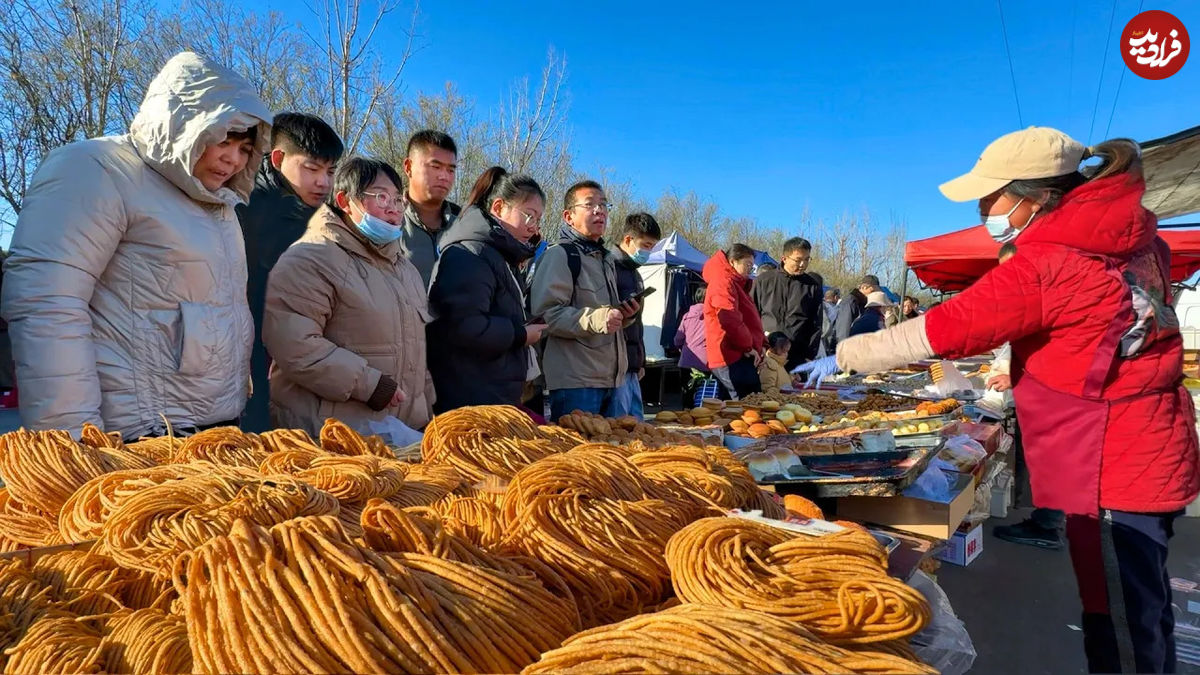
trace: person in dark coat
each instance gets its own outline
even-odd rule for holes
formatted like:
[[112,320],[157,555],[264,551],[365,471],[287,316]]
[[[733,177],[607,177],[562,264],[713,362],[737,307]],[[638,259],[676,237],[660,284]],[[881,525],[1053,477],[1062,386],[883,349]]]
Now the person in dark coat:
[[[618,295],[623,301],[643,291],[644,285],[638,268],[648,260],[649,251],[661,238],[661,230],[656,220],[648,213],[640,212],[627,215],[620,242],[609,248],[616,264]],[[645,373],[646,350],[644,344],[644,327],[640,311],[624,329],[628,367],[625,381],[617,393],[617,417],[630,415],[640,420],[644,419],[641,381]]]
[[867,301],[866,296],[860,289],[854,288],[846,296],[842,298],[838,305],[838,311],[835,323],[835,337],[837,342],[847,339],[851,334],[852,327],[864,310]]
[[259,433],[270,429],[268,368],[270,360],[261,338],[268,277],[283,252],[303,235],[313,214],[328,196],[332,187],[334,167],[344,151],[342,142],[331,127],[317,116],[286,112],[276,115],[271,134],[272,151],[264,158],[248,202],[236,208],[243,234],[248,268],[247,294],[255,330],[251,356],[252,395],[241,418],[241,426],[244,431]]
[[824,302],[824,285],[821,275],[808,272],[812,246],[808,240],[797,237],[785,241],[780,269],[768,270],[759,274],[753,285],[752,297],[762,317],[763,329],[769,333],[778,331],[788,336],[792,344],[786,367],[790,369],[817,357],[821,344]]
[[434,266],[428,301],[434,318],[427,328],[428,362],[437,395],[435,412],[439,413],[470,405],[499,404],[521,406],[524,384],[537,376],[537,362],[532,347],[540,341],[546,326],[541,320],[530,324],[520,266],[535,253],[531,241],[538,232],[545,205],[545,193],[530,176],[509,174],[501,167],[491,167],[479,178],[470,194],[470,204],[442,237],[440,257]]
[[887,313],[893,306],[886,294],[881,291],[874,291],[867,298],[867,302],[862,314],[854,323],[849,333],[851,337],[858,335],[876,332],[887,327]]

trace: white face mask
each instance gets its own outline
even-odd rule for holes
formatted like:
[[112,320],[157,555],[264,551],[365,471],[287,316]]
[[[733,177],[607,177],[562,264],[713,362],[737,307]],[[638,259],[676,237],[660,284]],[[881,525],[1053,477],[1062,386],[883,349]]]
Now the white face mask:
[[[986,216],[982,224],[986,227],[989,233],[994,240],[1000,243],[1006,243],[1012,241],[1020,234],[1020,230],[1014,229],[1008,220],[1011,216],[1025,199],[1021,198],[1007,213]],[[1036,214],[1037,213],[1031,213],[1029,220],[1025,224],[1026,228]]]

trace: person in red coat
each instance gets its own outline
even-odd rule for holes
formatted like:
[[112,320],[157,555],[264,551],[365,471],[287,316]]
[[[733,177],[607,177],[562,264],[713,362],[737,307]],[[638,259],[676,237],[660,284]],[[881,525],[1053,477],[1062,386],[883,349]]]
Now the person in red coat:
[[[981,216],[996,241],[1016,241],[1017,253],[956,297],[890,330],[846,340],[838,345],[835,364],[819,362],[804,367],[814,380],[837,371],[877,372],[934,355],[952,359],[983,353],[1008,341],[1012,344],[1011,379],[1036,506],[1065,511],[1070,551],[1082,601],[1085,650],[1092,672],[1174,672],[1175,658],[1171,593],[1165,565],[1175,517],[1200,494],[1200,460],[1193,403],[1182,383],[1183,344],[1171,303],[1168,247],[1157,235],[1157,218],[1141,205],[1145,187],[1137,143],[1115,139],[1088,149],[1058,130],[1035,127],[1003,136],[987,147],[971,172],[940,187],[954,201],[978,201]],[[1103,159],[1101,165],[1080,170],[1080,163],[1092,156]]]
[[703,277],[708,286],[704,307],[704,321],[709,365],[716,377],[733,399],[760,391],[761,386],[757,371],[763,357],[765,341],[761,318],[749,293],[752,283],[749,276],[754,264],[754,251],[741,243],[732,245],[728,252],[719,251],[703,266]]

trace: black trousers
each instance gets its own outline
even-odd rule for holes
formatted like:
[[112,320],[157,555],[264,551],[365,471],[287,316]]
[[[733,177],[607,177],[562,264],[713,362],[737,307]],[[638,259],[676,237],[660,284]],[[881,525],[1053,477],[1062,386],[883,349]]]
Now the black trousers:
[[1089,671],[1096,673],[1175,673],[1176,664],[1172,594],[1167,570],[1168,542],[1173,535],[1173,522],[1181,514],[1149,514],[1102,510],[1099,517],[1067,516],[1067,533],[1083,606],[1082,626]]
[[[761,381],[752,358],[744,355],[740,360],[728,366],[729,377],[738,397],[744,397],[754,393],[761,392]],[[720,398],[725,399],[730,399],[728,389],[722,384],[720,388]]]

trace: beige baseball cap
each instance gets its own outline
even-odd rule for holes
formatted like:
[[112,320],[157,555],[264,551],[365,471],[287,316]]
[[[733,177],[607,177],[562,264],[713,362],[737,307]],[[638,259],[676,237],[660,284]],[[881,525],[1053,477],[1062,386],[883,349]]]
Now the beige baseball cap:
[[1000,137],[987,146],[970,172],[939,186],[940,191],[950,200],[958,202],[976,201],[996,192],[1014,180],[1047,178],[1066,175],[1079,170],[1080,163],[1090,155],[1086,147],[1063,132],[1049,127],[1031,127]]
[[866,296],[867,300],[866,307],[884,307],[891,306],[893,304],[887,294],[882,291],[874,291]]

